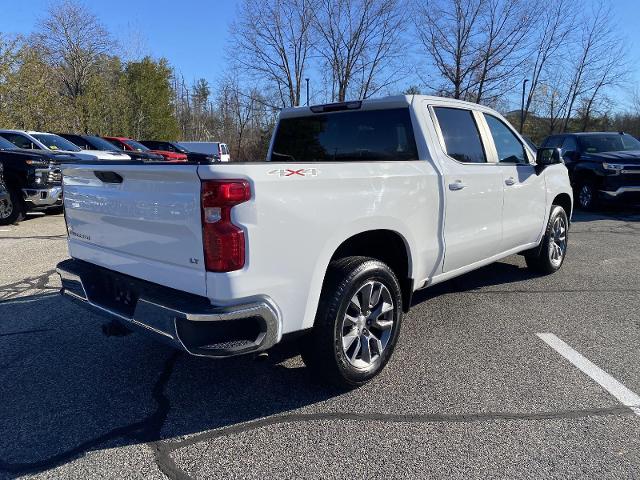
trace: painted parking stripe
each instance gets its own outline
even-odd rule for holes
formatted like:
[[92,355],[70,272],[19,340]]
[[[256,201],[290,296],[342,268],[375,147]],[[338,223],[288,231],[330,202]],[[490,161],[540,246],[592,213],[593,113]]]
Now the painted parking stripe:
[[576,351],[555,335],[551,333],[537,333],[537,336],[584,373],[617,399],[624,405],[630,408],[636,415],[640,416],[640,396],[630,390],[613,377]]

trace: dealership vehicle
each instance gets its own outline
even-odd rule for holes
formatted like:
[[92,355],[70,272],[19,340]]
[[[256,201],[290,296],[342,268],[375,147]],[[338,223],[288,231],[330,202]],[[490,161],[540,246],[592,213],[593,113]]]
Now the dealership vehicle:
[[8,140],[21,149],[51,151],[72,154],[78,159],[87,160],[96,160],[98,157],[92,153],[83,152],[79,147],[59,136],[51,133],[43,132],[15,130],[0,130],[0,136]]
[[204,163],[213,163],[220,160],[220,157],[211,153],[201,153],[189,151],[188,149],[176,142],[149,140],[141,140],[140,142],[148,148],[152,150],[159,150],[185,154],[189,162]]
[[101,137],[90,135],[60,134],[63,137],[75,144],[83,148],[86,146],[89,149],[121,154],[126,155],[130,160],[147,161],[161,161],[165,159],[160,155],[146,151],[128,150],[126,154],[123,153],[123,148]]
[[101,160],[116,161],[128,161],[132,159],[129,155],[124,153],[109,142],[97,136],[57,133],[57,135],[76,145],[82,152],[92,154]]
[[136,140],[124,137],[102,137],[106,140],[110,142],[118,148],[127,152],[134,152],[151,153],[161,155],[165,160],[173,162],[187,162],[187,157],[185,154],[161,150],[153,150],[148,148]]
[[546,138],[542,146],[546,148],[559,148],[569,172],[570,178],[580,207],[587,210],[596,208],[600,200],[622,200],[636,203],[640,202],[640,141],[625,132],[590,132],[555,135]]
[[394,350],[404,313],[410,309],[413,291],[434,285],[516,253],[523,253],[530,268],[548,274],[560,269],[566,255],[573,196],[566,169],[557,150],[538,150],[537,158],[516,131],[494,110],[461,101],[421,96],[400,96],[378,99],[282,110],[266,161],[217,164],[71,165],[63,167],[69,252],[72,258],[57,265],[65,295],[81,304],[198,356],[223,357],[265,350],[284,339],[298,336],[305,364],[330,381],[349,387],[363,384],[381,371]]
[[229,150],[227,144],[219,142],[186,141],[182,141],[178,144],[192,152],[201,153],[209,155],[214,155],[220,159],[219,162],[229,162],[231,159]]
[[4,138],[0,136],[0,163],[3,167],[3,174],[8,196],[0,201],[0,225],[12,224],[23,219],[27,211],[34,210],[56,213],[62,209],[62,188],[60,162],[80,161],[80,159],[72,154],[42,150],[36,150],[20,149]]

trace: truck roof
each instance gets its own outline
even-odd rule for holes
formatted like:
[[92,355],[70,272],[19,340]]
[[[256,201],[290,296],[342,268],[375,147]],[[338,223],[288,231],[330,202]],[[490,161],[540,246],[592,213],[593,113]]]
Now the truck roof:
[[485,110],[493,112],[490,108],[474,103],[450,98],[424,95],[396,95],[372,99],[358,100],[318,105],[291,107],[282,109],[280,113],[280,118],[287,118],[303,116],[315,113],[320,113],[319,109],[323,107],[331,109],[342,105],[346,107],[342,110],[371,110],[386,109],[406,107],[410,105],[415,101],[419,101],[424,100],[447,104],[452,106],[472,108],[478,110]]

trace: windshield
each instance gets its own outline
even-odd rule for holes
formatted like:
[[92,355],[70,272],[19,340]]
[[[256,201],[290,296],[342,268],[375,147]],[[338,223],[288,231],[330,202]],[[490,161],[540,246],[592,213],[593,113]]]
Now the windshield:
[[106,140],[96,136],[84,136],[83,139],[93,148],[97,150],[106,151],[110,151],[115,152],[122,153],[122,151]]
[[623,151],[640,150],[640,141],[627,134],[604,134],[600,135],[587,135],[578,137],[583,152],[590,153],[615,152]]
[[137,151],[149,151],[149,149],[140,143],[133,140],[127,139],[129,140],[124,140],[124,141],[128,146]]
[[57,150],[70,151],[77,152],[81,150],[76,145],[61,137],[57,135],[51,134],[35,134],[31,135],[51,150]]
[[0,137],[0,150],[10,150],[18,148],[12,143],[2,137]]

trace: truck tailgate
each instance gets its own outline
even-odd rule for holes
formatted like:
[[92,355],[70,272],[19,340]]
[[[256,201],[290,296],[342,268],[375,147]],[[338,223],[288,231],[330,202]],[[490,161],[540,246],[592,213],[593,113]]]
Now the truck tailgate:
[[200,205],[200,182],[196,165],[119,164],[63,165],[64,202],[71,256],[126,274],[199,295],[206,295],[206,283],[203,253]]

